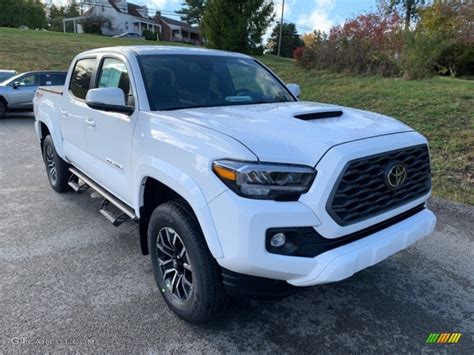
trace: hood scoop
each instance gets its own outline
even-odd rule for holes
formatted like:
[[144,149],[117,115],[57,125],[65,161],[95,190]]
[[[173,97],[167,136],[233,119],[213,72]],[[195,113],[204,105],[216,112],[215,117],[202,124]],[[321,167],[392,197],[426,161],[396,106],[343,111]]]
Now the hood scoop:
[[324,111],[300,114],[294,116],[295,118],[300,119],[305,121],[329,118],[339,117],[343,115],[343,112],[339,110],[335,110],[337,111]]

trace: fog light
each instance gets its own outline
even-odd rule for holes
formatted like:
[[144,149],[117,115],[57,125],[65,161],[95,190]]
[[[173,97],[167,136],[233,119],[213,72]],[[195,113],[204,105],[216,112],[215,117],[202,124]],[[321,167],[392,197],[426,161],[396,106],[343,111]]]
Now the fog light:
[[273,247],[279,247],[283,246],[286,242],[286,238],[285,234],[280,232],[281,233],[275,233],[277,234],[273,235],[270,241],[270,245]]

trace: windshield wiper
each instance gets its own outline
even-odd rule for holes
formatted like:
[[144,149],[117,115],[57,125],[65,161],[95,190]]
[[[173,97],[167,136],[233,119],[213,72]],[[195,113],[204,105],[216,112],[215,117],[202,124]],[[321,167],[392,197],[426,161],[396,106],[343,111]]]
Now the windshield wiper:
[[196,105],[194,106],[181,106],[169,107],[158,110],[161,111],[170,111],[184,109],[204,108],[210,107],[214,107],[217,105]]

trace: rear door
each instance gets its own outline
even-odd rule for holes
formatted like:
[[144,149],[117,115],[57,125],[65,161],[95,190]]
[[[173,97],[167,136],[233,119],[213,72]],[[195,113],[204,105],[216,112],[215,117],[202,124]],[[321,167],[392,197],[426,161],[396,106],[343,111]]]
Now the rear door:
[[26,109],[32,108],[33,104],[33,98],[36,90],[40,84],[41,80],[41,74],[27,74],[20,78],[10,85],[10,91],[8,99],[8,104],[9,108]]
[[[94,122],[86,127],[86,135],[88,150],[91,157],[91,165],[94,173],[93,178],[104,187],[125,202],[131,205],[130,170],[131,146],[133,131],[133,126],[136,121],[137,111],[130,115],[120,113],[97,110],[89,108],[90,114]],[[128,106],[135,106],[134,91],[132,85],[131,71],[124,57],[107,55],[102,58],[98,68],[95,87],[99,88],[110,87],[121,88],[124,94],[125,101]]]
[[89,165],[89,160],[87,150],[85,132],[87,122],[91,122],[90,110],[85,101],[86,96],[88,91],[92,86],[97,60],[95,56],[93,57],[81,58],[76,61],[70,80],[68,87],[64,92],[63,106],[59,107],[62,136],[64,140],[64,149],[66,157],[77,167],[85,172],[90,172]]

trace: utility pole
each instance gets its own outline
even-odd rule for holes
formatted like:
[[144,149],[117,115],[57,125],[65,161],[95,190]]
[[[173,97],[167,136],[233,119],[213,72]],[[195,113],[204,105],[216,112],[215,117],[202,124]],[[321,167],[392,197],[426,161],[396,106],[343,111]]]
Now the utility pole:
[[281,50],[282,37],[283,21],[284,10],[285,4],[285,0],[282,0],[281,20],[280,23],[279,35],[278,50],[277,55],[280,56]]

